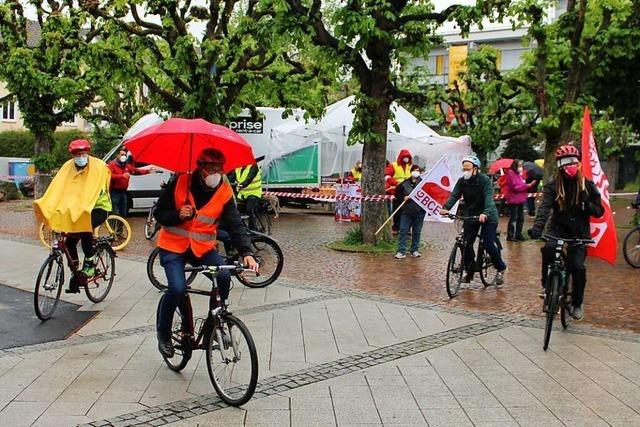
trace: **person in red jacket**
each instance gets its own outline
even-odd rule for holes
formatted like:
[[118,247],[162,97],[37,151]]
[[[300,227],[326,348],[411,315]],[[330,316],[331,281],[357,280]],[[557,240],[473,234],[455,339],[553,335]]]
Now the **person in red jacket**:
[[114,212],[125,218],[128,209],[127,204],[127,192],[129,181],[131,175],[143,175],[151,172],[156,173],[159,171],[152,167],[148,170],[137,168],[131,163],[128,162],[127,152],[124,150],[120,150],[117,158],[109,163],[108,167],[111,172],[110,193]]

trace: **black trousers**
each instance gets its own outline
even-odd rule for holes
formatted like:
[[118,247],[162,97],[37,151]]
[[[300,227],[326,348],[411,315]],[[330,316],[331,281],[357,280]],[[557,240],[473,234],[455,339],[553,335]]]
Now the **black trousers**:
[[529,216],[535,216],[536,204],[535,202],[536,198],[532,196],[532,192],[528,194],[527,203],[527,212]]
[[248,196],[244,201],[244,207],[245,213],[249,216],[248,221],[249,219],[249,225],[250,229],[255,230],[256,228],[256,212],[259,203],[261,199],[256,196]]
[[[586,254],[586,247],[568,247],[567,254],[566,266],[572,280],[573,289],[572,298],[572,304],[577,307],[583,303],[584,295],[586,284],[586,268],[585,264]],[[542,287],[546,281],[548,266],[554,261],[555,253],[555,242],[547,242],[541,250],[542,254]]]
[[[78,241],[81,241],[82,249],[85,257],[93,257],[95,253],[93,249],[93,232],[83,232],[81,233],[76,233],[70,234],[67,238],[67,247],[72,259],[78,265],[79,260],[77,247]],[[108,211],[101,209],[93,209],[91,213],[91,218],[92,228],[95,228],[105,222],[108,216]]]
[[522,204],[510,204],[509,206],[510,216],[508,226],[508,239],[520,239],[524,236],[522,235],[524,220],[524,203]]

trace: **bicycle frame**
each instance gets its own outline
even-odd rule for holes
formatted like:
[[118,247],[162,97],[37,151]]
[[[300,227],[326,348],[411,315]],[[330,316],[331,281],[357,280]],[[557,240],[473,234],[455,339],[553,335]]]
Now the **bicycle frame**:
[[[474,257],[471,261],[476,264],[473,272],[476,272],[480,270],[482,263],[482,248],[483,242],[482,231],[480,227],[476,236],[478,243],[478,251],[475,251]],[[461,230],[456,238],[456,243],[462,247],[462,265],[465,266],[467,265],[466,259],[467,253],[466,249],[468,242],[464,230],[464,225],[462,230]],[[479,217],[465,217],[454,215],[449,216],[456,219],[460,219],[464,222],[471,221],[477,221]]]
[[[51,253],[57,252],[61,252],[65,257],[72,274],[79,282],[79,286],[85,286],[89,283],[95,282],[105,276],[104,272],[89,278],[83,274],[79,274],[80,270],[73,261],[67,245],[67,239],[70,233],[55,233],[57,237],[52,243],[51,249]],[[96,243],[94,239],[94,245]]]
[[[192,350],[205,350],[204,343],[204,338],[209,331],[214,327],[213,322],[215,318],[223,317],[227,314],[231,313],[227,311],[226,302],[222,303],[219,290],[217,277],[213,276],[213,287],[211,291],[200,290],[187,287],[186,294],[180,307],[185,309],[187,313],[181,313],[186,317],[188,328],[189,338],[189,342]],[[195,320],[193,314],[193,309],[189,294],[203,295],[209,297],[209,307],[207,316],[196,335],[195,326]],[[203,270],[202,267],[187,267],[184,272],[195,271],[200,271],[206,274],[208,270]],[[214,300],[218,304],[215,308],[211,305]],[[218,337],[221,343],[222,336]]]

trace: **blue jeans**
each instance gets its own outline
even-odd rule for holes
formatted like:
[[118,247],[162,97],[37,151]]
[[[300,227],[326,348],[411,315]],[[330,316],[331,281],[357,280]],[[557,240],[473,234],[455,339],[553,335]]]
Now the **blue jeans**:
[[[160,258],[161,264],[164,268],[168,284],[168,288],[159,303],[157,325],[158,331],[158,335],[166,339],[170,338],[173,314],[176,309],[181,303],[186,292],[186,282],[184,269],[187,262],[193,266],[208,265],[224,265],[225,261],[216,250],[212,250],[197,259],[190,251],[184,254],[174,253],[160,248]],[[220,273],[217,277],[221,300],[224,301],[228,298],[231,278],[227,271]]]
[[498,223],[487,223],[481,224],[478,222],[466,221],[464,224],[464,231],[467,242],[467,246],[465,249],[465,256],[466,264],[465,268],[468,272],[472,271],[471,266],[475,258],[473,247],[479,230],[482,226],[481,233],[483,241],[483,246],[488,255],[490,256],[492,263],[498,271],[502,271],[506,269],[506,265],[502,259],[500,251],[495,243],[497,232]]
[[412,232],[411,253],[418,251],[420,243],[420,237],[425,215],[424,211],[421,213],[410,215],[402,212],[400,219],[400,226],[398,238],[398,248],[397,252],[403,254],[406,252],[407,240],[407,236],[410,228]]
[[111,190],[110,194],[113,210],[116,214],[126,218],[127,212],[127,192],[118,190]]

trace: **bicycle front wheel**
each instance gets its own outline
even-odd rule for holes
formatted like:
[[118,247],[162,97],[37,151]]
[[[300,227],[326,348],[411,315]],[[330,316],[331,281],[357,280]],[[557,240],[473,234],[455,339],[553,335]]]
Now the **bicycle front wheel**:
[[282,251],[278,244],[272,239],[266,236],[256,236],[251,238],[254,256],[259,265],[259,275],[255,275],[251,272],[246,272],[240,273],[236,276],[241,283],[249,287],[257,288],[266,287],[275,281],[281,273],[283,268],[284,258]]
[[640,227],[636,227],[636,228],[628,233],[624,240],[623,247],[623,254],[625,259],[628,264],[634,268],[640,268]]
[[36,284],[34,295],[34,307],[36,315],[42,321],[48,320],[53,314],[58,304],[64,283],[64,267],[62,258],[59,253],[52,253],[45,261],[42,265],[38,274]]
[[47,226],[43,223],[40,223],[38,231],[38,235],[39,239],[43,246],[47,248],[47,249],[51,249],[52,243],[54,239],[54,232]]
[[158,228],[158,224],[155,218],[153,213],[154,209],[152,207],[149,211],[147,218],[145,222],[144,231],[146,239],[151,240],[157,232]]
[[[148,279],[154,287],[161,291],[165,291],[168,288],[164,269],[160,263],[159,248],[155,247],[149,255],[146,267]],[[195,279],[198,273],[192,270],[186,278],[186,283],[188,287]]]
[[548,347],[555,315],[558,309],[560,296],[559,294],[561,277],[559,272],[553,271],[548,274],[546,290],[547,300],[547,308],[545,329],[544,336],[543,350],[546,351]]
[[224,402],[232,406],[240,406],[247,402],[253,395],[257,384],[258,374],[258,362],[257,353],[254,342],[248,329],[240,320],[231,315],[225,315],[218,324],[213,327],[205,342],[208,373],[212,383],[217,393]]
[[125,219],[117,215],[109,215],[104,225],[99,227],[98,228],[98,236],[109,236],[113,238],[111,242],[111,247],[116,251],[124,249],[129,243],[132,234],[130,225]]
[[452,298],[458,294],[461,284],[464,270],[463,259],[463,247],[456,243],[453,248],[449,258],[446,276],[446,290],[449,297]]
[[110,291],[115,277],[115,255],[112,248],[105,243],[97,245],[95,253],[95,273],[93,277],[88,278],[85,290],[88,299],[94,303],[98,303],[104,300]]

